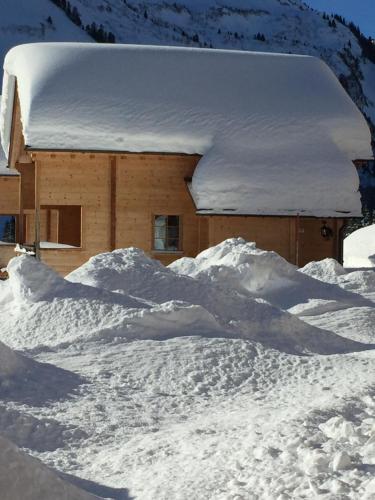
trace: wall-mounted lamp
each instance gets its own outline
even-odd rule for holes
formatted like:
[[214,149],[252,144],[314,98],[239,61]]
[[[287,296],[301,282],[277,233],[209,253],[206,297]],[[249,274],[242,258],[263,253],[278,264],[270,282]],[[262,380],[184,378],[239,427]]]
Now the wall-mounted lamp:
[[333,236],[333,232],[332,230],[328,225],[327,227],[326,221],[323,221],[323,225],[322,225],[320,230],[321,236],[325,239],[329,239]]

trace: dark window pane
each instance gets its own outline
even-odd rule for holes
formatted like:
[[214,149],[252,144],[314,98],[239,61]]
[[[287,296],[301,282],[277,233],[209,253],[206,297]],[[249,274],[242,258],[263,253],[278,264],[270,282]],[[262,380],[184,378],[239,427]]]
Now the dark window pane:
[[0,217],[0,238],[1,242],[6,243],[15,243],[16,220],[16,216],[2,215]]
[[178,238],[179,234],[179,227],[177,226],[175,227],[171,226],[173,227],[168,227],[168,237],[171,238]]
[[171,251],[177,251],[179,249],[178,246],[178,239],[170,240],[169,241],[167,247],[168,250]]
[[179,224],[179,216],[168,216],[168,226],[178,226]]

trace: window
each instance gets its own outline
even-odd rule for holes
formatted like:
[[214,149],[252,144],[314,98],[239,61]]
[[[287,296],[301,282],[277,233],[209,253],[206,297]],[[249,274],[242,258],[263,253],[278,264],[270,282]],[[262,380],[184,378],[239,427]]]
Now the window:
[[11,244],[15,243],[16,239],[16,215],[0,215],[0,243],[7,244]]
[[156,215],[154,218],[154,250],[159,251],[177,251],[181,250],[180,233],[180,217],[175,215]]
[[[39,219],[40,227],[40,244],[41,248],[46,249],[50,248],[54,249],[61,248],[79,248],[81,245],[82,219],[82,211],[81,206],[57,205],[42,205],[40,211]],[[34,243],[35,239],[35,214],[33,210],[26,214],[24,226],[24,241],[30,244]]]

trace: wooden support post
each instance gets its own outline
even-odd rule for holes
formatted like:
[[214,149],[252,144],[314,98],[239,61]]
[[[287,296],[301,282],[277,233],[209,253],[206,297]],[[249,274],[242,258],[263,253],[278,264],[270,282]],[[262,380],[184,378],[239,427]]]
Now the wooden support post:
[[46,211],[46,241],[51,242],[51,211],[52,210],[48,209]]
[[300,219],[299,214],[297,214],[296,219],[295,238],[295,263],[299,268],[299,260],[300,254],[299,256],[300,250]]
[[23,182],[22,173],[20,174],[19,189],[19,209],[18,226],[17,243],[22,244],[20,245],[24,244],[25,235],[24,222],[24,213],[23,192],[23,188],[22,184]]
[[337,260],[339,260],[340,254],[339,246],[338,229],[337,219],[333,219],[333,243],[332,241],[333,249],[333,258]]
[[110,247],[112,251],[116,249],[116,226],[117,222],[116,218],[117,196],[116,190],[117,172],[117,166],[116,157],[114,156],[110,158]]
[[40,166],[38,161],[35,161],[35,243],[34,241],[35,247],[35,255],[37,260],[41,260],[40,245]]

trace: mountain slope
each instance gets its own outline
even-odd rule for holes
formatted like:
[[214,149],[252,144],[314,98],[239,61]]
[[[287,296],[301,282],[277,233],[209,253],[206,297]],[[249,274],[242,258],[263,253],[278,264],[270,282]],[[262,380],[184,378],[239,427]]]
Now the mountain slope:
[[[365,57],[357,36],[345,25],[314,10],[299,0],[205,0],[198,2],[191,0],[181,0],[177,2],[170,0],[155,0],[150,2],[142,0],[71,0],[70,5],[78,10],[79,20],[84,27],[91,26],[95,31],[101,27],[104,31],[113,33],[117,42],[131,43],[199,46],[232,49],[304,54],[320,57],[327,62],[339,78],[361,110],[375,123],[375,64]],[[50,0],[62,4],[64,0]]]
[[50,0],[0,0],[0,11],[2,15],[0,19],[0,57],[2,62],[9,48],[19,44],[48,41],[78,41],[87,42],[92,41],[91,37],[81,29],[73,24],[59,8],[54,5]]

